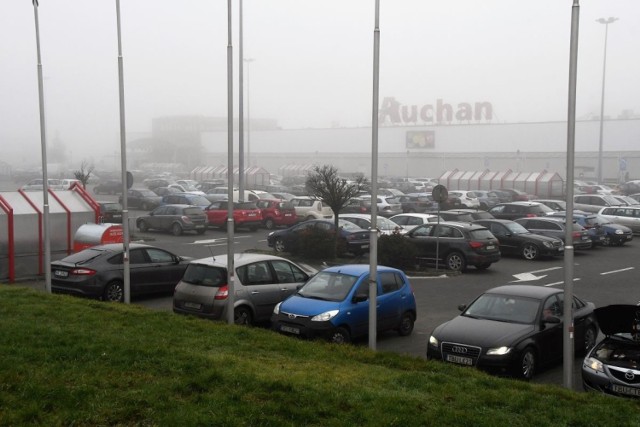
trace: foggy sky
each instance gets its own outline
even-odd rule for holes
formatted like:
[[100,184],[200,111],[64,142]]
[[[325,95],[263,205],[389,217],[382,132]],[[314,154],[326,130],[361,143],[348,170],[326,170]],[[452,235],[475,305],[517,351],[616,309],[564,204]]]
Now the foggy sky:
[[[534,2],[507,0],[392,0],[380,0],[380,99],[393,96],[404,105],[434,104],[439,98],[450,104],[492,102],[495,122],[552,121],[567,119],[570,33],[572,0],[538,0]],[[244,0],[244,56],[255,60],[245,66],[245,117],[249,103],[251,118],[275,118],[283,129],[371,126],[374,0]],[[121,0],[122,36],[128,140],[150,133],[153,117],[175,115],[227,116],[227,1],[200,0]],[[39,15],[48,147],[61,140],[76,164],[85,159],[120,155],[116,15],[115,0],[40,0]],[[581,0],[580,11],[577,119],[600,115],[605,26],[595,20],[615,16],[620,19],[608,27],[605,115],[616,117],[627,109],[640,116],[640,4],[638,0]],[[0,141],[3,161],[40,163],[40,141],[34,11],[30,0],[1,0],[0,5]],[[237,118],[238,98],[238,0],[233,0],[234,110]]]

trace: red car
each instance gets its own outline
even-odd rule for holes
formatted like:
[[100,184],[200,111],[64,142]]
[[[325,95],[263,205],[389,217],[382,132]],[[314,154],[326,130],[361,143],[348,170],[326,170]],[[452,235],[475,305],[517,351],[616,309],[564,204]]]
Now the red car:
[[294,206],[288,201],[277,199],[260,199],[255,202],[257,207],[261,210],[263,226],[268,229],[273,229],[277,226],[291,226],[297,222],[296,212]]
[[[260,209],[259,210],[254,202],[233,202],[233,208],[234,228],[248,228],[252,231],[257,230],[262,223],[262,215]],[[208,218],[210,227],[218,227],[226,229],[227,225],[228,204],[227,200],[213,202],[204,210]]]

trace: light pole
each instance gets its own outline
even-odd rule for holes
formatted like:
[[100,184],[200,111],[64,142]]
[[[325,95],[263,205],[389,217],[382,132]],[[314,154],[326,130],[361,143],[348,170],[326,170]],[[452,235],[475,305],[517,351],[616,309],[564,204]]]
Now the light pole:
[[[247,69],[247,147],[246,151],[247,163],[247,167],[251,167],[251,160],[250,139],[250,126],[251,128],[250,121],[250,81],[249,77],[250,77],[249,73],[250,69],[248,64]],[[250,58],[244,58],[243,61],[249,64],[256,59]]]
[[595,21],[605,25],[604,57],[603,60],[602,85],[601,100],[600,123],[599,141],[598,164],[598,171],[597,180],[599,184],[602,184],[603,176],[602,170],[603,166],[603,130],[604,108],[605,82],[606,63],[607,51],[607,47],[608,25],[619,19],[614,17],[609,17],[608,19],[600,18]]

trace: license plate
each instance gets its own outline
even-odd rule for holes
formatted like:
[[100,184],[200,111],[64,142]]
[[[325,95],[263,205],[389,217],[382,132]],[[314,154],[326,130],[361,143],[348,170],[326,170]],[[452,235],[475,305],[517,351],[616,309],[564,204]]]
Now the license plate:
[[195,309],[200,310],[201,308],[201,304],[197,303],[189,302],[185,302],[184,305],[185,308]]
[[628,236],[626,236],[626,238],[627,240],[631,240],[632,238],[632,236],[630,235]]
[[628,395],[636,396],[640,396],[640,388],[634,388],[625,386],[617,385],[616,386],[615,384],[611,386],[612,391],[623,394]]
[[488,250],[494,250],[495,248],[495,246],[493,245],[489,245],[485,248]]
[[195,227],[196,229],[200,229],[204,228],[204,225],[196,225]]
[[285,332],[298,335],[300,334],[300,329],[298,328],[286,326],[284,326],[284,325],[280,327],[281,332]]
[[449,354],[447,355],[446,356],[446,360],[453,363],[465,365],[472,366],[473,362],[471,358],[458,356]]
[[60,277],[68,277],[69,273],[67,271],[55,270],[54,273],[55,276]]
[[250,217],[254,217],[257,215],[254,213],[249,213],[248,216]]
[[289,213],[287,213],[283,215],[286,217],[290,217],[293,215]]

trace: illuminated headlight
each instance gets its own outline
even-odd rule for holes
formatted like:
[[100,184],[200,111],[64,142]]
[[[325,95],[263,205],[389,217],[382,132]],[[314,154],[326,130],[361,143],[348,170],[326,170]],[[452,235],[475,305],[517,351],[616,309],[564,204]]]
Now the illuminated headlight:
[[276,304],[273,310],[273,314],[277,314],[276,315],[280,313],[280,307],[282,303],[282,302]]
[[439,342],[437,338],[435,336],[431,335],[429,339],[429,344],[433,346],[437,347],[439,346]]
[[543,244],[545,247],[551,248],[553,247],[553,243],[548,241],[543,242]]
[[584,359],[583,366],[587,367],[597,372],[601,372],[604,373],[603,363],[593,357],[589,357]]
[[623,230],[621,230],[617,229],[616,231],[615,229],[615,234],[620,235],[624,234]]
[[334,317],[339,313],[339,310],[331,310],[326,312],[325,312],[315,316],[310,320],[312,321],[328,321]]
[[509,347],[503,346],[501,347],[488,349],[487,354],[488,355],[504,355],[508,354],[511,350],[511,348]]

